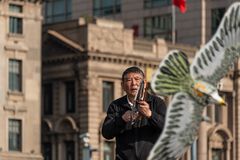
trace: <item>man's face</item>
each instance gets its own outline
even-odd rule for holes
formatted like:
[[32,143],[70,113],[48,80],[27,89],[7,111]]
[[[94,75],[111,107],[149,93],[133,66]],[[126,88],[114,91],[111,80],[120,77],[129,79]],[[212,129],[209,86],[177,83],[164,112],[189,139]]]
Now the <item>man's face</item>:
[[123,90],[127,93],[128,97],[133,98],[134,98],[136,94],[139,87],[140,83],[143,79],[142,75],[138,73],[129,73],[126,75],[125,76],[123,80],[122,85]]

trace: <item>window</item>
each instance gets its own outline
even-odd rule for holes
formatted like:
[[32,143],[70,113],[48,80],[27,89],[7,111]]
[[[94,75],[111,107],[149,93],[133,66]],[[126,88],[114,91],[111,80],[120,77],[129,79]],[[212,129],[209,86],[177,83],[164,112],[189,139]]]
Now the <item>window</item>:
[[152,8],[166,6],[171,5],[171,0],[144,0],[144,7],[147,8]]
[[21,151],[22,139],[22,129],[21,120],[9,119],[9,151]]
[[23,24],[22,18],[14,17],[10,16],[9,21],[9,32],[12,33],[18,34],[22,34],[23,30],[22,32],[23,29],[22,28],[22,22]]
[[102,83],[103,87],[103,111],[104,111],[106,112],[108,108],[109,104],[110,104],[114,97],[114,86],[113,82],[111,82],[103,81],[103,85]]
[[139,35],[139,26],[137,25],[133,25],[132,27],[133,31],[133,35],[134,37],[138,37]]
[[115,146],[114,142],[110,141],[104,141],[104,149],[103,147],[104,153],[104,160],[114,160],[114,153],[115,147],[113,146]]
[[66,158],[64,159],[69,160],[74,160],[75,159],[74,154],[75,156],[75,152],[74,141],[65,141],[65,146]]
[[218,123],[222,123],[222,106],[218,105],[215,105],[215,122]]
[[47,83],[49,84],[44,84],[43,89],[43,109],[44,115],[51,115],[53,112],[53,87],[51,83]]
[[235,113],[235,111],[233,105],[233,93],[231,92],[226,92],[225,96],[226,94],[225,100],[227,104],[227,107],[221,107],[224,108],[224,112],[223,113],[226,118],[227,116],[227,124],[226,121],[225,119],[224,121],[230,130],[233,131],[234,126],[235,128],[233,121],[233,116]]
[[94,16],[103,16],[108,15],[117,14],[121,12],[121,0],[94,0],[93,3],[93,12]]
[[159,16],[149,17],[144,19],[144,37],[151,38],[158,37],[163,38],[167,40],[171,40],[172,36],[172,19],[171,15],[161,15],[163,16]]
[[195,140],[192,145],[191,148],[191,158],[192,160],[197,159],[197,150],[198,142],[199,141]]
[[52,144],[50,143],[43,143],[43,152],[44,160],[52,160]]
[[22,34],[23,32],[23,22],[22,15],[21,15],[23,11],[23,9],[21,5],[11,4],[9,6],[9,11],[11,15],[9,17],[9,32],[15,34]]
[[72,1],[70,0],[47,0],[45,4],[45,22],[48,23],[64,21],[70,19],[72,14]]
[[223,149],[212,149],[212,160],[226,160],[225,153]]
[[66,111],[67,113],[71,113],[75,112],[75,83],[74,81],[70,81],[65,83],[66,87]]
[[9,62],[9,90],[12,91],[16,91],[21,92],[22,90],[22,62],[20,60],[10,59]]
[[219,8],[215,9],[212,9],[211,13],[212,17],[211,31],[212,35],[215,33],[221,21],[222,17],[223,17],[225,12],[225,8]]

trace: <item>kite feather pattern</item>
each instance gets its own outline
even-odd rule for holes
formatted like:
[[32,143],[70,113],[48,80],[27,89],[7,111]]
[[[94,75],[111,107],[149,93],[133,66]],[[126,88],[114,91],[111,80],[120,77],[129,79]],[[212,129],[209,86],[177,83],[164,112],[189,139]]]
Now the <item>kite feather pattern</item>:
[[217,85],[222,78],[226,75],[233,63],[240,55],[240,2],[236,2],[231,5],[225,14],[215,34],[210,41],[197,52],[191,65],[188,61],[188,58],[184,52],[177,50],[171,50],[161,62],[157,71],[154,75],[151,84],[153,90],[156,94],[165,96],[174,95],[168,107],[164,128],[162,133],[152,149],[148,157],[148,160],[176,160],[182,157],[197,138],[200,124],[203,118],[202,113],[204,108],[210,104],[218,104],[225,105],[224,100],[219,95],[217,89]]

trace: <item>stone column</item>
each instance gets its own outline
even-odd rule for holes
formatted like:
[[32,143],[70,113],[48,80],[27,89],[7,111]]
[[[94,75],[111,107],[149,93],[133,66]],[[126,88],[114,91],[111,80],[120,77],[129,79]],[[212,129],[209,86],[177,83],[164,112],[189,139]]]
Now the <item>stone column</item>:
[[234,124],[233,131],[234,147],[233,145],[234,152],[234,156],[233,160],[237,160],[240,159],[240,140],[239,142],[240,136],[240,119],[239,115],[240,105],[239,107],[240,101],[240,95],[239,91],[240,81],[239,75],[240,77],[240,72],[239,67],[240,69],[240,65],[239,61],[235,64],[234,77],[234,90],[233,97],[236,99],[233,99],[233,102],[236,104],[233,104],[234,115],[233,116],[233,122]]
[[[79,61],[78,65],[79,69],[78,76],[80,77],[77,77],[78,81],[78,89],[77,96],[76,96],[78,101],[77,103],[78,121],[79,131],[79,135],[83,133],[89,132],[88,131],[88,72],[87,61],[84,61],[86,60],[82,58],[81,61]],[[82,155],[82,145],[81,140],[79,140],[78,151],[78,157],[81,157]]]
[[230,153],[231,147],[231,142],[232,141],[228,140],[225,142],[227,143],[226,146],[226,157],[227,159],[225,160],[232,160],[229,158],[231,158],[230,154],[232,153]]
[[[99,124],[100,115],[102,107],[101,103],[98,102],[101,102],[100,94],[102,93],[102,85],[97,73],[96,72],[92,72],[89,76],[88,83],[88,98],[89,96],[88,103],[88,113],[89,117],[88,124],[88,131],[90,135],[90,144],[93,150],[94,149],[98,149],[99,145]],[[96,152],[92,152],[92,159],[100,159],[99,154]]]
[[207,159],[207,152],[208,154],[207,147],[208,149],[207,144],[208,146],[207,138],[208,140],[207,136],[208,137],[206,129],[206,123],[204,122],[203,121],[200,125],[199,133],[198,146],[198,159],[201,160]]
[[208,158],[209,160],[212,159],[212,144],[211,140],[208,144]]
[[206,18],[207,20],[206,16],[207,18],[206,14],[207,10],[206,4],[206,0],[201,0],[201,46],[205,45],[206,41]]

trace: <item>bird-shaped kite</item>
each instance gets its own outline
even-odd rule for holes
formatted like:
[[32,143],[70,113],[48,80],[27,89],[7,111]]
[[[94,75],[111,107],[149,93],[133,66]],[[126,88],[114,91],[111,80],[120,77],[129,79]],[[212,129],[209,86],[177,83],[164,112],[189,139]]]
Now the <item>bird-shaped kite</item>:
[[185,54],[181,51],[175,50],[171,51],[161,62],[157,71],[154,75],[151,84],[152,89],[156,94],[163,95],[174,95],[168,107],[165,125],[162,133],[149,154],[148,160],[176,160],[183,156],[183,155],[197,138],[199,126],[203,118],[202,114],[204,107],[210,104],[225,104],[224,100],[218,95],[217,86],[218,82],[226,75],[233,63],[240,55],[240,3],[235,3],[229,7],[229,8],[222,19],[218,29],[215,34],[209,42],[197,52],[192,64],[190,65]]

